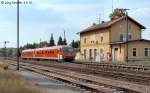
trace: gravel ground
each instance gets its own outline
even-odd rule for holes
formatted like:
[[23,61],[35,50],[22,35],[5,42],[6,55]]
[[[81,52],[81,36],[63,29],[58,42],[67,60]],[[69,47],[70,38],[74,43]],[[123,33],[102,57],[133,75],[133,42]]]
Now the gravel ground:
[[[37,87],[41,88],[42,91],[44,91],[44,93],[92,93],[83,89],[78,88],[80,87],[73,86],[57,80],[50,78],[48,78],[39,74],[34,73],[24,70],[21,69],[19,72],[17,70],[17,74],[21,75],[22,77],[34,85],[39,86]],[[15,69],[16,68],[12,66],[8,67],[11,69]]]

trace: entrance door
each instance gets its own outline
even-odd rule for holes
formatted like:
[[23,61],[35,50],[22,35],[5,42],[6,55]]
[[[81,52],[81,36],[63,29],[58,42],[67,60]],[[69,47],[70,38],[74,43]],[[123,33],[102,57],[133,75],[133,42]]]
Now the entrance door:
[[118,61],[119,59],[119,53],[118,48],[114,48],[114,61]]
[[92,49],[89,49],[89,59],[92,60],[93,59],[92,56]]
[[100,52],[100,61],[101,63],[104,59],[104,51],[101,47]]

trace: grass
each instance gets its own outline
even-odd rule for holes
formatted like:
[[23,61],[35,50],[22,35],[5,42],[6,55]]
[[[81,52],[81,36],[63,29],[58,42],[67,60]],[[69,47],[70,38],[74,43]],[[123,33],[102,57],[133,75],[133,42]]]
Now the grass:
[[40,89],[37,89],[29,84],[28,82],[28,84],[19,77],[13,73],[12,73],[8,71],[0,70],[0,93],[40,93],[39,90]]

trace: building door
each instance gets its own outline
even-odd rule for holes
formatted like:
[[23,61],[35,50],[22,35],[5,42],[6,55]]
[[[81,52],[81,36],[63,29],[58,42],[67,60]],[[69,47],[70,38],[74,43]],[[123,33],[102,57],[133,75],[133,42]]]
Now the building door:
[[119,53],[118,48],[114,48],[114,61],[118,61],[119,59]]
[[101,63],[104,59],[104,49],[101,48],[100,51],[100,61]]
[[97,53],[97,49],[94,49],[94,61],[96,61]]
[[89,59],[92,60],[93,59],[92,56],[92,49],[89,49]]
[[84,59],[86,59],[86,53],[87,55],[86,50],[86,49],[84,49]]

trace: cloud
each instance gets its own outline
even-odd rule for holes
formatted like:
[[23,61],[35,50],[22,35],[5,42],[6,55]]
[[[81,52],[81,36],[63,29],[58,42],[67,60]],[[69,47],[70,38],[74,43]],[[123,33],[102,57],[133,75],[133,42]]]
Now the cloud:
[[[66,32],[66,36],[69,42],[70,43],[73,39],[75,40],[79,39],[79,37],[76,33],[91,25],[94,22],[98,22],[98,18],[100,15],[101,21],[104,20],[104,21],[108,20],[108,17],[111,12],[111,8],[112,2],[111,0],[31,0],[33,4],[29,5],[21,5],[20,8],[20,44],[23,45],[27,43],[28,42],[30,43],[35,42],[39,42],[40,38],[43,40],[49,40],[51,32],[52,33],[54,34],[55,42],[57,42],[57,40],[60,35],[63,36],[63,31],[65,28]],[[150,24],[149,26],[150,22],[149,23],[150,18],[149,16],[150,12],[149,1],[142,1],[132,0],[134,1],[128,0],[114,0],[114,7],[120,7],[122,8],[127,7],[132,10],[129,11],[129,15],[142,24],[148,28],[143,32],[143,37],[147,39],[150,39]],[[0,9],[1,13],[0,18],[0,28],[1,34],[0,39],[3,40],[13,40],[10,42],[15,42],[15,43],[9,45],[16,46],[16,11],[16,6],[0,5]],[[136,2],[135,6],[133,4]]]

